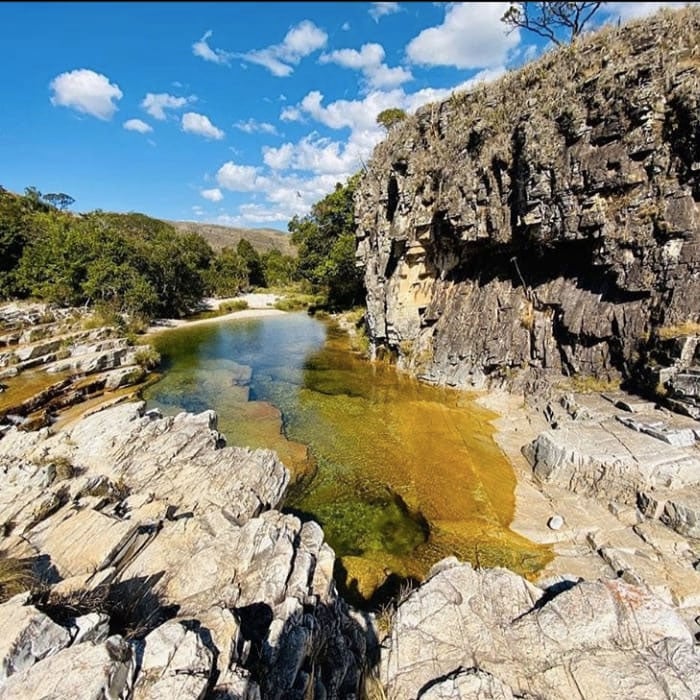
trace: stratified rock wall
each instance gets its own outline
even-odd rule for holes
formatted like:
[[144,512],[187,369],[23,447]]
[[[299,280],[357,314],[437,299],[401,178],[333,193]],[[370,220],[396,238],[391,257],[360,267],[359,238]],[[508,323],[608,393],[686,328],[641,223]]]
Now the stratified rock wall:
[[357,199],[358,259],[365,267],[369,329],[375,345],[395,352],[400,365],[431,381],[465,387],[528,380],[550,370],[556,376],[581,374],[616,380],[635,373],[657,335],[700,320],[700,232],[699,228],[700,170],[700,8],[688,8],[603,32],[558,50],[500,80],[425,107],[393,129],[376,149],[362,180]]

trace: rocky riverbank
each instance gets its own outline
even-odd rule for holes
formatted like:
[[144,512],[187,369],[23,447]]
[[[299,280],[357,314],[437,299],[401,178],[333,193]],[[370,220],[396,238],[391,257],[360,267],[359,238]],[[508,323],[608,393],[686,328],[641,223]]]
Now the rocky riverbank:
[[[624,572],[602,571],[600,580],[580,581],[579,572],[548,572],[537,586],[503,569],[479,570],[450,559],[437,564],[426,583],[377,616],[351,610],[338,595],[333,577],[335,558],[319,526],[280,512],[290,476],[273,452],[227,447],[212,412],[164,418],[136,403],[125,403],[85,417],[64,429],[28,432],[12,427],[0,442],[0,508],[2,565],[19,561],[31,564],[34,593],[15,596],[2,605],[0,697],[262,698],[354,698],[379,684],[388,698],[446,698],[531,696],[553,698],[586,697],[618,697],[622,687],[629,697],[694,698],[699,691],[700,657],[681,601]],[[674,533],[642,516],[644,530],[654,542],[673,547]],[[564,505],[563,547],[575,522]],[[583,511],[586,497],[576,496]]]
[[0,307],[0,435],[14,424],[26,429],[36,429],[53,423],[72,406],[82,403],[82,409],[119,402],[134,396],[135,387],[143,383],[158,361],[157,355],[148,344],[138,342],[137,336],[107,321],[88,309],[62,309],[43,304],[18,302]]

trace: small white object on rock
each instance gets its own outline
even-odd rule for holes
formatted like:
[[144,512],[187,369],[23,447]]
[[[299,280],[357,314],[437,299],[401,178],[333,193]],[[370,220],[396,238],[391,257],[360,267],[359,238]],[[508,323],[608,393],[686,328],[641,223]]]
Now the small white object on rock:
[[564,519],[559,515],[553,515],[548,521],[547,526],[552,530],[558,531],[563,527],[564,523]]

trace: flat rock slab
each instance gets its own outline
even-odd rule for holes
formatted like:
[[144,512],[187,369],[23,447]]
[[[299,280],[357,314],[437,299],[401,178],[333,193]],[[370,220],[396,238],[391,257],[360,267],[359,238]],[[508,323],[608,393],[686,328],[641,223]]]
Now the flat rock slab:
[[668,487],[681,488],[687,485],[700,483],[700,452],[694,448],[663,445],[655,438],[629,429],[617,420],[610,420],[602,424],[569,425],[557,430],[546,430],[522,450],[538,478],[562,486],[578,493],[608,500],[616,500],[633,505],[638,492],[646,488]]
[[67,648],[12,676],[5,684],[0,686],[0,700],[17,700],[21,698],[26,700],[79,698],[83,700],[113,700],[129,697],[135,668],[135,657],[132,647],[119,636],[112,636],[102,644],[83,643]]
[[[700,691],[700,656],[690,631],[678,614],[646,589],[617,580],[569,584],[547,594],[509,571],[495,569],[475,571],[469,566],[444,561],[435,566],[433,575],[400,605],[395,616],[387,652],[381,656],[381,677],[390,700],[420,697],[430,688],[434,699],[468,697],[457,694],[463,683],[476,698],[544,697],[553,700],[581,697],[608,699],[628,697],[693,699]],[[467,668],[477,678],[459,678]]]
[[617,408],[632,413],[646,413],[654,410],[656,403],[648,401],[621,392],[619,393],[601,393],[602,397],[611,403]]

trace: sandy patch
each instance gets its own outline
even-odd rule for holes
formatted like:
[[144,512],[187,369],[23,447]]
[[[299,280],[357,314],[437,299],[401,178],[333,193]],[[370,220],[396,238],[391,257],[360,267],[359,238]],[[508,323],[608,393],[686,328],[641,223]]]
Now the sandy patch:
[[156,319],[147,330],[146,334],[156,333],[175,328],[222,322],[231,320],[257,318],[284,314],[285,312],[274,308],[274,304],[281,296],[272,294],[251,293],[239,296],[221,299],[207,298],[202,301],[206,309],[217,310],[226,302],[237,300],[243,300],[247,302],[249,308],[210,318],[190,320],[186,319]]

